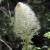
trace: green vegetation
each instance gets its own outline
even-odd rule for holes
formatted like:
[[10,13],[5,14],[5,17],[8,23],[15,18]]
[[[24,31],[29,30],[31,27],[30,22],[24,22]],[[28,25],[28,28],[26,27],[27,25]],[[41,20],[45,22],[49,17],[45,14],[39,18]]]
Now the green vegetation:
[[[40,23],[40,26],[41,26],[40,30],[37,33],[34,33],[34,36],[33,35],[29,36],[30,34],[29,35],[26,35],[24,34],[24,36],[23,36],[23,34],[21,35],[20,33],[16,35],[16,32],[15,33],[13,29],[14,29],[14,21],[15,21],[15,16],[14,15],[15,12],[14,12],[14,8],[12,8],[10,7],[11,4],[10,4],[12,2],[13,5],[12,6],[14,5],[15,8],[15,3],[13,1],[10,1],[10,3],[9,3],[9,0],[0,0],[0,50],[50,50],[50,1],[47,1],[47,0],[30,0],[26,2],[31,7],[32,11],[34,11]],[[22,2],[25,2],[25,0],[23,0],[23,1],[21,0]],[[33,38],[33,42],[32,39],[29,39],[29,38]],[[19,0],[17,0],[17,2],[20,2]],[[13,9],[13,10],[10,10],[10,9]],[[25,39],[23,37],[25,37]],[[15,28],[17,28],[15,27]],[[15,1],[16,2],[16,1]],[[21,15],[22,16],[22,15]],[[38,25],[37,25],[38,26]],[[29,28],[30,29],[30,28]],[[16,30],[16,29],[15,29]],[[33,29],[34,30],[34,29]],[[27,32],[28,33],[28,32]],[[30,33],[30,32],[29,32]],[[20,34],[20,35],[19,34]],[[19,35],[19,36],[18,36]],[[33,37],[32,37],[33,36]]]

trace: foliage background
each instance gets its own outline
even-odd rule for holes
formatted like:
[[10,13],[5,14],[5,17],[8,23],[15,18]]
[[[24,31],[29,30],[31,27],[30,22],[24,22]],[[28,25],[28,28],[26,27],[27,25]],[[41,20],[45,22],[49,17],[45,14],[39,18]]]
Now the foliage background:
[[[15,38],[15,37],[13,33],[15,33],[12,30],[13,29],[13,25],[12,25],[13,23],[11,23],[11,18],[13,20],[13,17],[14,17],[14,9],[16,5],[18,2],[23,2],[29,4],[33,11],[35,11],[36,14],[40,22],[41,28],[40,31],[38,32],[38,35],[36,35],[32,38],[32,41],[33,43],[31,43],[34,46],[33,49],[36,49],[36,50],[50,50],[48,48],[50,48],[50,43],[49,43],[50,42],[50,38],[47,38],[47,37],[43,36],[45,33],[50,32],[50,0],[1,0],[2,2],[0,2],[0,35],[1,35],[1,37],[3,40],[6,41],[6,43],[11,46],[11,48],[13,48],[13,50],[21,50],[23,46],[23,44],[20,43],[23,41],[20,38]],[[8,50],[8,48],[4,44],[2,44],[2,50]],[[10,24],[11,23],[11,24]],[[19,45],[19,46],[18,45]],[[47,46],[47,47],[46,47]]]

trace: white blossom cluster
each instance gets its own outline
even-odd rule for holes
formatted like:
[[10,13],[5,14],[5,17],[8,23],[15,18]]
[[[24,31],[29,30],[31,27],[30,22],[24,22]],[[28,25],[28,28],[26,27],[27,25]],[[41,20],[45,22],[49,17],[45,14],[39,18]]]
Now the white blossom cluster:
[[18,3],[15,8],[15,15],[14,28],[15,35],[19,36],[20,37],[22,38],[20,39],[25,39],[26,36],[29,36],[30,40],[33,36],[35,32],[36,33],[40,28],[39,21],[38,22],[37,18],[35,14],[28,5],[21,2],[18,2]]

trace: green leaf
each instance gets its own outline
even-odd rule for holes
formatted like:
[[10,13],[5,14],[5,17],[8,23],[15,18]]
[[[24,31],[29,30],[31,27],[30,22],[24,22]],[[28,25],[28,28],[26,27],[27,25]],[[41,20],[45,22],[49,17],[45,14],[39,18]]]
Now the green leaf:
[[48,32],[44,34],[44,37],[48,37],[46,38],[50,39],[50,32]]

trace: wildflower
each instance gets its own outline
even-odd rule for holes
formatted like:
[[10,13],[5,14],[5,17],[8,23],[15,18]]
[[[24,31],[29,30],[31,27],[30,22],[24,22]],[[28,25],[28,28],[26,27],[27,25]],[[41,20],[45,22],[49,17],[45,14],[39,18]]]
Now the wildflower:
[[15,34],[19,36],[20,37],[22,38],[20,39],[25,39],[26,35],[27,37],[28,35],[30,40],[33,36],[35,32],[36,33],[40,28],[39,22],[35,14],[28,5],[21,2],[20,2],[16,5],[15,10],[15,17],[14,26],[14,30]]

